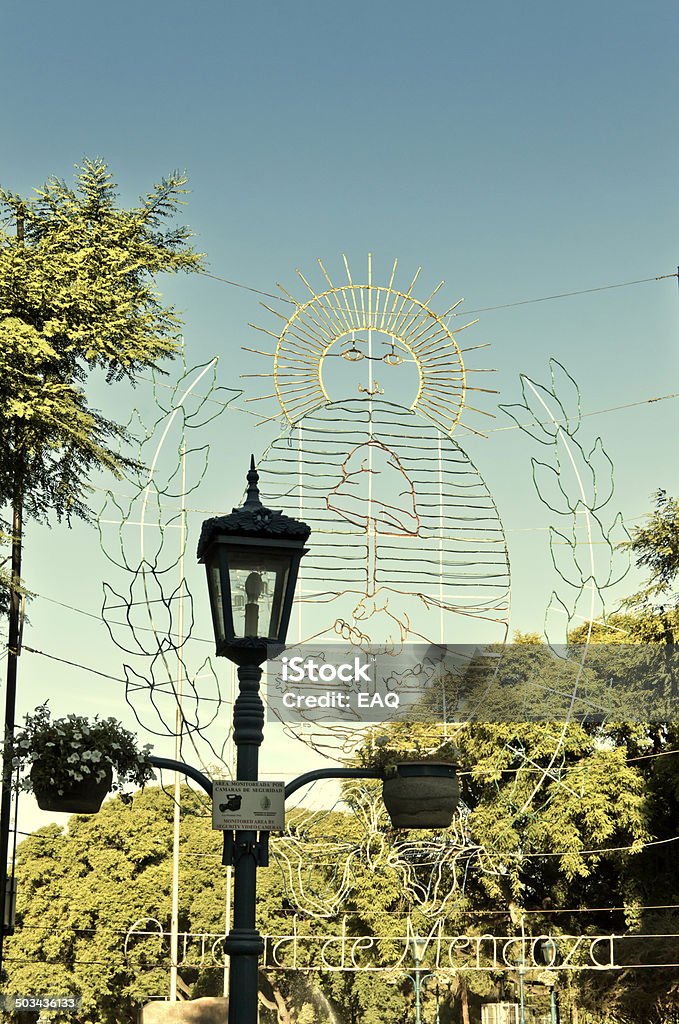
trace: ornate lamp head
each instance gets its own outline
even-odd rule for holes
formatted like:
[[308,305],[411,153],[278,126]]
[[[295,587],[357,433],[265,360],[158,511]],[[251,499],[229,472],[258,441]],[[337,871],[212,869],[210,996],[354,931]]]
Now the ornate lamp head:
[[261,663],[284,649],[300,561],[307,550],[304,546],[311,529],[307,524],[261,505],[258,487],[258,474],[252,457],[247,477],[248,489],[245,503],[229,514],[204,521],[198,546],[198,560],[206,565],[208,586],[216,643],[216,653],[238,663]]

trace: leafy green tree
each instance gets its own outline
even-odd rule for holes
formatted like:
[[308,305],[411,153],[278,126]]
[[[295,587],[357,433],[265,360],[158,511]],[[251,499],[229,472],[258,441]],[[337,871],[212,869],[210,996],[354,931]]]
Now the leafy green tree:
[[110,382],[126,378],[133,383],[139,372],[174,354],[178,347],[180,325],[173,308],[163,306],[153,284],[157,274],[200,269],[201,258],[188,244],[189,230],[172,222],[185,190],[186,178],[176,173],[158,183],[137,208],[123,209],[117,205],[116,186],[104,161],[85,161],[78,171],[74,188],[53,177],[29,200],[0,189],[0,212],[15,221],[16,233],[0,228],[0,435],[4,439],[0,456],[0,507],[12,507],[11,534],[15,544],[20,542],[23,518],[89,518],[88,477],[95,468],[119,474],[135,463],[117,450],[127,438],[125,428],[91,407],[82,386],[92,370],[102,370]]
[[[47,985],[52,993],[83,993],[83,1010],[79,1019],[85,1024],[134,1024],[137,1006],[151,998],[164,998],[168,987],[169,951],[167,941],[152,937],[133,939],[125,952],[126,932],[138,919],[155,918],[167,929],[170,914],[172,828],[173,804],[163,790],[151,787],[126,804],[120,797],[107,801],[98,815],[70,817],[68,832],[54,825],[39,830],[18,847],[16,870],[18,884],[16,933],[7,941],[8,993],[44,991]],[[183,816],[181,832],[182,880],[181,931],[221,931],[223,927],[225,872],[219,869],[217,834],[212,832],[205,803],[186,789],[182,795]],[[222,971],[215,967],[198,987],[193,995],[220,994],[216,986]],[[198,979],[196,970],[181,972],[190,992]]]
[[[468,870],[455,902],[448,910],[446,928],[503,935],[519,931],[522,917],[532,934],[606,934],[668,933],[679,931],[676,911],[672,923],[661,926],[657,912],[642,909],[676,902],[678,876],[672,838],[676,836],[677,804],[676,757],[653,757],[645,724],[524,720],[465,723],[448,729],[447,741],[442,726],[426,723],[398,723],[382,728],[382,744],[374,750],[369,744],[362,760],[368,764],[376,755],[381,763],[441,754],[452,736],[460,750],[462,795],[467,807]],[[668,990],[679,976],[662,971],[628,971],[587,980],[587,972],[572,985],[572,1000],[595,1014],[589,1019],[601,1021],[620,1011],[620,1021],[660,1021],[670,1011]],[[512,683],[515,709],[523,687],[537,680],[547,689],[561,686],[567,691],[574,683],[547,645],[529,641],[530,650],[506,649],[503,661],[505,682]],[[676,730],[665,723],[656,736],[659,752],[676,750]],[[646,941],[637,943],[638,961],[658,962],[659,951]],[[606,677],[590,666],[587,679],[594,695]],[[636,985],[645,993],[643,1001],[631,998]],[[472,996],[480,978],[472,973],[469,984]],[[444,868],[442,886],[456,882]],[[667,948],[664,963],[675,960]],[[473,860],[474,847],[480,851],[478,862]],[[658,1005],[654,1016],[648,1016],[653,1003]],[[558,979],[564,1000],[563,976]]]
[[[78,170],[75,189],[52,177],[31,201],[0,188],[0,214],[16,222],[14,235],[0,227],[0,491],[0,511],[11,508],[11,522],[0,521],[11,540],[11,565],[0,572],[0,612],[8,612],[8,648],[5,707],[5,744],[11,746],[14,724],[21,607],[24,519],[89,519],[89,477],[94,470],[107,470],[119,477],[137,464],[119,448],[129,438],[124,427],[91,407],[83,386],[92,370],[103,371],[108,382],[124,379],[134,383],[139,372],[174,354],[178,347],[179,322],[171,308],[162,306],[153,282],[158,273],[198,270],[201,257],[188,246],[189,229],[170,224],[184,193],[185,177],[175,174],[157,184],[136,209],[118,208],[115,183],[103,160],[87,161]],[[0,805],[0,917],[4,907],[10,801],[11,767],[4,759]],[[0,964],[4,937],[0,931]]]
[[672,592],[679,569],[679,502],[660,488],[655,495],[655,508],[644,525],[633,528],[630,540],[624,545],[636,555],[636,566],[648,570],[648,578],[644,587],[629,599],[628,604],[633,606],[668,601],[673,605],[677,605],[677,595]]
[[[125,952],[126,933],[138,919],[155,918],[166,932],[169,928],[171,897],[172,800],[160,788],[148,788],[126,804],[120,797],[107,801],[98,815],[70,817],[67,833],[55,825],[40,830],[20,845],[17,857],[17,929],[7,943],[9,980],[5,990],[13,993],[44,990],[47,983],[53,993],[83,993],[81,1024],[136,1024],[137,1007],[152,998],[163,998],[168,990],[169,946],[167,937],[151,936],[132,938]],[[375,1016],[375,1007],[394,1007],[394,1020],[405,1018],[409,996],[405,985],[391,985],[383,977],[331,974],[320,969],[302,972],[277,969],[270,955],[260,971],[262,1018],[274,1024],[291,1024],[301,1018],[321,1024],[336,1020],[368,1024]],[[226,873],[221,866],[221,834],[212,830],[209,811],[203,799],[185,789],[183,793],[180,838],[180,891],[179,930],[191,933],[223,933]],[[270,867],[258,873],[258,926],[263,934],[288,935],[295,926],[300,937],[315,936],[303,950],[312,965],[320,947],[319,937],[336,935],[337,920],[321,921],[293,912],[285,874],[276,868],[275,856]],[[399,897],[396,874],[373,883],[368,865],[358,865],[358,898],[347,906],[349,935],[386,934],[399,928],[383,910]],[[180,989],[188,996],[221,995],[224,971],[207,960],[203,967],[180,967]],[[360,834],[354,817],[331,813],[322,824],[329,838]],[[320,886],[335,867],[316,865]],[[199,959],[199,942],[189,947],[189,961]],[[303,830],[306,815],[292,812]]]
[[[660,898],[647,877],[648,893],[635,889],[631,866],[645,851],[606,851],[606,846],[627,845],[643,834],[644,807],[638,803],[639,766],[626,766],[621,751],[601,751],[579,730],[566,738],[562,793],[554,780],[535,813],[516,817],[531,777],[526,759],[548,770],[554,743],[546,726],[529,733],[487,726],[463,739],[465,786],[475,787],[478,814],[470,816],[469,846],[485,843],[490,853],[480,873],[470,864],[467,881],[447,910],[444,933],[506,933],[525,911],[533,931],[576,933],[626,930],[625,913],[604,914],[592,908],[628,905],[628,918],[635,932],[634,904],[672,902],[669,893]],[[149,788],[126,805],[119,797],[108,801],[98,815],[72,817],[67,832],[50,825],[22,843],[17,857],[18,928],[8,944],[9,992],[30,991],[49,982],[53,991],[84,993],[82,1024],[134,1024],[137,1005],[167,994],[169,963],[169,940],[151,936],[132,940],[125,955],[125,935],[136,919],[152,917],[169,930],[173,801],[161,789]],[[294,1024],[301,1015],[320,1024],[374,1024],[384,1018],[405,1024],[413,1019],[413,988],[405,965],[393,979],[379,973],[323,972],[317,956],[324,938],[339,934],[338,918],[314,919],[296,910],[285,872],[280,869],[274,836],[271,867],[259,872],[257,916],[262,934],[309,936],[313,941],[302,945],[300,959],[316,968],[305,972],[277,969],[269,953],[261,972],[262,1020],[270,1024]],[[402,953],[405,918],[410,911],[415,932],[428,935],[432,922],[406,898],[402,876],[390,855],[388,830],[383,856],[373,844],[370,861],[362,856],[353,862],[354,887],[342,907],[348,937],[383,936],[378,949],[387,965]],[[221,867],[221,835],[212,830],[205,800],[185,790],[180,835],[180,931],[223,932],[226,873]],[[473,1021],[480,996],[493,999],[494,978],[473,971],[460,975],[458,986],[442,994],[441,1022],[458,1020],[466,999]],[[297,810],[291,819],[300,836],[322,834],[330,850],[333,839],[360,839],[362,826],[354,815],[326,814],[320,823]],[[605,1008],[621,1005],[633,982],[597,976],[576,993],[578,1001],[605,1021]],[[221,994],[222,968],[180,967],[181,990],[191,997]],[[332,884],[336,865],[328,852],[315,863],[302,852],[303,870],[314,893]],[[424,1021],[433,1024],[434,999],[429,985],[423,1003]],[[660,1000],[663,981],[644,981],[646,997]],[[600,845],[601,855],[584,854],[585,844]],[[442,888],[453,885],[453,876],[443,873]],[[510,748],[522,742],[525,757]],[[640,1015],[630,1020],[657,1019]]]
[[[675,652],[679,636],[679,600],[676,587],[679,570],[679,501],[662,490],[656,491],[655,506],[645,523],[634,529],[626,546],[636,557],[636,565],[647,572],[646,582],[622,604],[622,609],[603,622],[585,623],[569,635],[570,644],[585,643],[590,629],[592,645],[587,652],[587,664],[614,688],[622,682],[632,696],[636,685],[639,702],[627,721],[608,722],[596,731],[598,740],[623,752],[626,764],[641,775],[645,820],[650,840],[624,866],[624,871],[611,879],[602,870],[600,896],[618,893],[625,909],[620,917],[609,916],[608,928],[633,936],[627,947],[634,958],[634,932],[658,936],[657,940],[640,944],[636,954],[640,962],[676,963],[676,939],[666,937],[679,933],[679,862],[676,851],[679,816],[679,726],[677,722],[678,675]],[[577,986],[577,999],[587,1012],[586,1020],[614,1019],[622,1021],[675,1021],[679,1015],[679,977],[675,968],[652,970],[630,970],[595,978],[581,977]],[[607,905],[596,901],[597,892],[590,892],[590,905]]]

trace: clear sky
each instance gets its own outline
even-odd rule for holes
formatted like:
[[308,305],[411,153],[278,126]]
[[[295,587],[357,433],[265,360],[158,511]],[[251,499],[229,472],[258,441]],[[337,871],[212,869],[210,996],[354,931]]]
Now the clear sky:
[[[321,286],[317,257],[339,278],[345,252],[356,277],[364,279],[367,253],[374,253],[376,273],[386,285],[393,258],[398,256],[402,287],[422,265],[421,299],[442,279],[447,283],[433,304],[441,312],[462,296],[481,321],[464,335],[466,344],[493,343],[479,355],[479,365],[495,368],[500,397],[486,396],[484,408],[499,413],[487,439],[457,436],[489,485],[506,528],[513,570],[513,628],[540,629],[553,583],[546,531],[552,519],[534,497],[529,458],[537,453],[495,406],[518,400],[520,372],[545,382],[551,355],[560,359],[580,384],[584,412],[631,406],[586,420],[590,445],[599,433],[616,467],[615,505],[631,524],[649,510],[654,489],[679,490],[675,452],[677,399],[634,405],[679,391],[677,348],[679,299],[673,279],[518,306],[514,302],[672,274],[679,259],[677,170],[679,151],[677,120],[679,9],[671,2],[616,0],[466,4],[388,0],[238,4],[227,2],[94,4],[73,0],[59,6],[7,1],[3,13],[1,184],[24,194],[53,174],[67,179],[84,156],[106,159],[128,204],[175,167],[188,172],[192,191],[184,214],[214,275],[271,293],[277,281],[297,292],[296,267]],[[273,323],[255,293],[207,278],[163,280],[164,297],[184,312],[187,361],[194,364],[220,354],[220,384],[244,388],[238,374],[263,368],[239,347],[261,342],[248,323]],[[28,531],[25,564],[28,585],[41,594],[96,613],[106,572],[95,535],[55,528]],[[93,620],[36,599],[25,638],[33,647],[120,676],[120,657]],[[20,712],[54,691],[53,707],[125,714],[121,686],[28,654],[21,664]],[[235,412],[214,447],[200,507],[223,512],[239,500],[247,453],[261,454],[277,433]],[[128,393],[104,396],[107,411],[127,419]],[[191,518],[191,554],[202,514]],[[195,592],[203,581],[190,567]]]

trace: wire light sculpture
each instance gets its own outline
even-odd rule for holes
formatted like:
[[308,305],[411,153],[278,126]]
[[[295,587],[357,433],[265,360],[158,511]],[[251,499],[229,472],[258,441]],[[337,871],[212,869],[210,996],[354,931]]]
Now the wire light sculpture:
[[[466,414],[491,415],[467,401],[473,391],[493,393],[491,389],[469,385],[467,366],[457,337],[470,323],[451,329],[460,302],[437,314],[430,305],[441,284],[423,302],[414,295],[419,270],[405,291],[395,287],[396,261],[386,285],[374,284],[370,255],[366,283],[355,283],[345,259],[346,283],[335,286],[319,260],[325,284],[318,292],[299,274],[312,298],[300,301],[281,288],[295,308],[288,317],[265,305],[281,322],[276,330],[259,328],[276,341],[272,351],[248,349],[273,360],[270,372],[248,376],[273,381],[273,390],[247,402],[278,402],[278,411],[260,422],[281,421],[284,430],[258,463],[265,504],[284,507],[312,525],[314,543],[300,573],[296,641],[324,638],[398,651],[405,642],[505,642],[509,625],[509,557],[499,513],[481,475],[453,434],[463,430],[481,433],[466,423]],[[181,690],[182,728],[203,764],[223,762],[224,747],[214,747],[207,732],[218,716],[224,726],[223,699],[208,659],[190,670],[184,654],[192,634],[192,602],[185,583],[169,584],[181,556],[166,553],[166,531],[179,525],[184,549],[186,525],[179,512],[165,513],[165,502],[191,493],[178,479],[188,453],[205,469],[206,447],[184,445],[162,482],[155,475],[124,505],[112,495],[109,500],[123,523],[113,563],[129,575],[127,588],[107,587],[104,615],[112,635],[138,667],[126,665],[128,699],[145,729],[150,706],[158,734],[173,735]],[[291,903],[309,918],[334,918],[355,884],[354,861],[367,862],[397,879],[405,901],[435,921],[464,899],[466,880],[474,874],[502,878],[503,857],[474,843],[463,808],[446,834],[402,839],[389,836],[378,802],[365,789],[352,799],[361,823],[361,835],[342,843],[323,832],[324,811],[308,815],[272,845],[272,857],[282,874]],[[572,624],[578,615],[596,617],[603,592],[620,578],[615,547],[623,526],[619,517],[603,519],[612,494],[611,464],[598,438],[590,451],[576,435],[580,427],[580,396],[572,377],[553,359],[550,387],[521,376],[523,404],[501,407],[547,452],[544,460],[533,459],[534,483],[544,504],[570,526],[550,527],[552,560],[564,583],[552,599]],[[158,396],[162,413],[145,436],[147,450],[165,445],[170,425],[178,416],[187,430],[210,421],[210,402],[227,405],[217,389],[214,364],[188,372],[167,403]],[[349,756],[366,737],[356,726],[285,724],[289,732],[329,758]],[[557,739],[552,761],[517,814],[538,812],[543,784],[560,781],[565,762]],[[138,518],[142,526],[139,560],[128,558],[124,529]],[[159,527],[156,545],[150,548],[143,531],[152,507]],[[190,407],[189,395],[210,377],[206,399]],[[331,858],[337,867],[331,876],[316,871]],[[585,544],[577,530],[581,518],[587,521]],[[184,623],[178,633],[175,615],[181,606]]]
[[550,525],[550,556],[560,580],[559,589],[553,591],[546,614],[545,633],[559,642],[564,642],[570,629],[583,624],[606,620],[607,613],[606,593],[620,583],[630,569],[630,555],[620,550],[621,543],[630,539],[621,514],[608,512],[614,491],[613,463],[605,451],[601,437],[596,437],[592,446],[579,436],[582,418],[580,391],[574,379],[557,359],[550,359],[550,384],[540,384],[524,374],[520,376],[523,402],[500,406],[528,436],[541,445],[542,458],[531,458],[533,484],[540,500],[559,521],[559,528]]
[[[181,718],[179,732],[201,765],[224,764],[223,754],[228,740],[228,716],[223,709],[226,703],[209,657],[210,643],[195,661],[200,645],[194,634],[193,599],[186,581],[183,564],[188,539],[187,502],[205,477],[210,449],[208,441],[200,441],[201,434],[241,393],[217,384],[217,357],[202,365],[183,368],[176,381],[169,386],[155,374],[152,381],[154,416],[148,425],[138,411],[129,425],[139,439],[139,461],[147,468],[139,480],[127,480],[124,495],[109,491],[99,517],[100,546],[110,563],[113,582],[105,582],[102,617],[116,646],[124,656],[126,699],[142,729],[158,737],[177,736],[177,717]],[[216,746],[209,725],[220,721],[220,738]]]
[[[294,310],[287,316],[262,303],[279,323],[258,329],[276,342],[271,350],[247,349],[272,359],[270,371],[244,376],[271,381],[274,389],[247,402],[278,402],[279,412],[263,420],[281,419],[285,431],[271,445],[259,465],[262,494],[270,506],[285,505],[311,525],[314,542],[298,579],[297,643],[320,638],[347,641],[357,647],[380,645],[396,653],[406,643],[505,641],[509,614],[509,565],[504,532],[496,506],[478,470],[452,434],[462,428],[480,434],[466,419],[493,415],[468,401],[477,393],[494,394],[494,390],[469,382],[479,371],[468,368],[458,335],[477,321],[450,328],[462,300],[437,313],[431,304],[443,285],[442,281],[424,301],[414,293],[420,269],[404,290],[396,285],[398,263],[394,260],[386,284],[374,282],[372,254],[368,254],[366,282],[356,281],[344,256],[345,282],[335,285],[321,260],[322,285],[317,291],[298,270],[298,276],[311,297],[299,299],[278,285]],[[325,756],[344,755],[361,738],[355,729],[338,725],[290,729]]]

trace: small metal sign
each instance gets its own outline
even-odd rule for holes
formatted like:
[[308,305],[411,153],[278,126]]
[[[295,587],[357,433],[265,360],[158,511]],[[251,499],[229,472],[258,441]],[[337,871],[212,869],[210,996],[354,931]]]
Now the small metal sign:
[[219,830],[251,830],[274,831],[283,830],[285,826],[285,783],[276,781],[240,782],[224,780],[213,780],[212,828]]

